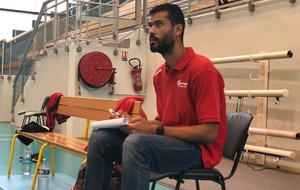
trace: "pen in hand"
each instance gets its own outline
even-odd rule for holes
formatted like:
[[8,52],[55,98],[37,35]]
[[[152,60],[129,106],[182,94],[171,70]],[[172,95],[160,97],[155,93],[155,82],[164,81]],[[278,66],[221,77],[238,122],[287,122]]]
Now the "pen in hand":
[[110,108],[108,111],[112,114],[116,115],[117,113],[117,112]]
[[111,119],[122,118],[124,118],[124,123],[126,123],[126,125],[130,125],[128,119],[129,118],[127,118],[123,115],[119,115],[119,113],[118,113],[112,109],[110,108],[108,111],[113,115],[115,116],[111,116]]

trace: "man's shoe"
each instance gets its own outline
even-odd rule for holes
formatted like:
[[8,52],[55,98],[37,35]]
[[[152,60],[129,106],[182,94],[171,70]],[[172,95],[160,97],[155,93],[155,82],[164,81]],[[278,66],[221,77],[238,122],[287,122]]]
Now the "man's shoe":
[[[38,160],[39,153],[34,153],[36,154],[31,155],[32,161],[33,162],[37,162]],[[43,160],[43,157],[40,159]]]
[[[39,153],[34,153],[36,154],[32,154],[31,157],[31,161],[33,162],[37,162],[38,160]],[[19,157],[19,161],[23,161],[23,157]],[[41,161],[43,158],[42,156],[42,158]]]

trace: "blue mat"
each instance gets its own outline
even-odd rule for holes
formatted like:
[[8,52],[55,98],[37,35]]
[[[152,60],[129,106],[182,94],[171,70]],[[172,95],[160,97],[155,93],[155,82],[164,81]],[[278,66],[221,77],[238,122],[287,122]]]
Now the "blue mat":
[[[8,176],[0,176],[0,187],[4,190],[28,190],[32,187],[31,186],[33,175],[28,176],[20,175],[13,175],[9,178],[6,177]],[[49,189],[50,190],[69,190],[75,184],[76,180],[62,173],[55,173],[55,175],[54,176],[50,176]]]

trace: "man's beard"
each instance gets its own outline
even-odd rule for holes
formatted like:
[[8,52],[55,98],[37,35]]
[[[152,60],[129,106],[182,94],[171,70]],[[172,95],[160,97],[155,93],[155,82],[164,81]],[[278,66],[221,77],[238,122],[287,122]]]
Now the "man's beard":
[[174,43],[174,38],[170,35],[166,35],[159,39],[154,36],[150,36],[150,40],[157,42],[155,43],[151,43],[150,41],[150,50],[153,52],[157,52],[161,54],[163,56],[168,55],[166,54],[171,54],[173,49]]

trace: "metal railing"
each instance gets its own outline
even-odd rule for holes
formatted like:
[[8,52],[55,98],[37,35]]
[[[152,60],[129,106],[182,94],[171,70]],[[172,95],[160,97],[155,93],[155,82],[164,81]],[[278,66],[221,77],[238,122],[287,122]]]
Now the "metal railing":
[[4,52],[5,40],[1,40],[3,41],[0,41],[1,45],[0,52],[0,75],[2,79],[3,77],[4,67],[3,69],[4,63],[3,65],[4,61],[3,58],[4,60]]
[[[80,45],[80,41],[99,40],[99,36],[105,32],[102,29],[106,26],[113,26],[112,31],[116,36],[113,40],[114,42],[118,41],[118,23],[129,23],[136,26],[142,22],[138,19],[141,13],[140,8],[140,3],[136,4],[133,3],[134,7],[139,11],[135,11],[135,16],[128,19],[123,15],[118,14],[121,6],[118,1],[109,1],[104,3],[96,2],[76,1],[76,4],[70,4],[68,0],[47,0],[42,6],[35,25],[33,29],[24,33],[9,41],[5,44],[4,63],[2,66],[9,62],[10,64],[8,75],[15,75],[13,89],[12,107],[11,112],[14,113],[14,107],[19,99],[24,103],[24,87],[26,82],[30,76],[34,75],[35,71],[35,62],[39,57],[47,55],[47,49],[52,48],[54,53],[57,53],[57,47],[62,46],[68,47],[71,41],[76,39]],[[93,21],[97,23],[96,28],[96,32],[91,33],[89,21]],[[136,1],[123,1],[122,4]],[[103,25],[104,22],[109,24]],[[26,39],[19,40],[24,37]],[[12,68],[14,72],[10,72]]]
[[[60,1],[56,0],[49,0],[44,2],[42,6],[34,27],[32,30],[18,36],[18,40],[14,39],[8,42],[9,46],[7,50],[6,54],[9,54],[9,60],[6,60],[6,55],[4,60],[9,61],[11,63],[20,63],[18,70],[15,75],[13,88],[12,107],[11,112],[14,113],[14,108],[16,103],[21,95],[21,101],[24,102],[24,87],[27,80],[34,72],[35,64],[36,60],[41,56],[43,56],[42,50],[46,47],[47,42],[54,42],[59,39],[67,37],[68,30],[67,25],[68,11],[68,0],[64,0]],[[62,5],[63,3],[65,7],[64,10],[67,13],[62,15],[57,11]],[[60,26],[62,22],[66,25],[63,29]],[[27,38],[19,42],[18,42],[21,37]],[[46,20],[50,17],[49,21]],[[20,56],[21,60],[19,61]]]
[[[77,40],[79,45],[82,42],[95,40],[99,41],[110,40],[114,42],[118,42],[118,32],[123,29],[118,27],[119,24],[123,24],[123,28],[132,28],[128,30],[135,30],[134,27],[142,25],[146,30],[148,19],[148,9],[157,4],[162,3],[167,1],[142,0],[96,0],[90,1],[76,0],[71,3],[67,0],[49,0],[43,3],[39,16],[34,28],[23,33],[7,41],[3,40],[1,50],[0,61],[1,75],[15,75],[22,72],[23,66],[24,61],[28,60],[25,55],[26,51],[30,54],[33,49],[41,48],[45,51],[48,47],[67,46],[71,39],[70,37],[73,33],[72,39]],[[168,0],[168,1],[177,4],[181,7],[187,17],[197,14],[197,10],[208,10],[212,11],[223,6],[218,5],[218,0]],[[106,36],[113,36],[113,39],[106,38]],[[243,0],[238,0],[238,2],[250,2]],[[232,5],[234,0],[229,0]],[[26,45],[30,44],[31,48]],[[28,70],[33,70],[33,67]],[[26,77],[23,78],[26,82]],[[25,50],[28,48],[31,50]]]
[[[115,43],[117,49],[118,43],[123,39],[118,39],[119,32],[126,30],[134,31],[137,27],[142,28],[147,32],[148,19],[148,9],[158,4],[166,2],[171,2],[180,6],[186,16],[188,24],[192,24],[194,18],[213,13],[216,19],[221,18],[221,12],[242,5],[248,5],[248,10],[252,13],[255,9],[254,2],[262,2],[267,0],[229,0],[229,4],[219,5],[219,0],[168,0],[163,1],[151,0],[96,0],[92,1],[74,0],[75,4],[69,3],[69,0],[48,0],[43,3],[34,28],[19,35],[7,42],[2,41],[0,62],[1,74],[2,79],[4,74],[9,75],[15,75],[13,90],[12,107],[11,112],[14,113],[14,107],[19,99],[24,103],[24,87],[29,77],[34,75],[35,71],[35,64],[36,60],[43,56],[47,56],[47,51],[52,48],[54,53],[57,53],[57,47],[65,46],[67,50],[70,43],[75,41],[79,47],[82,42],[97,41],[110,41]],[[294,3],[290,0],[288,2]]]

